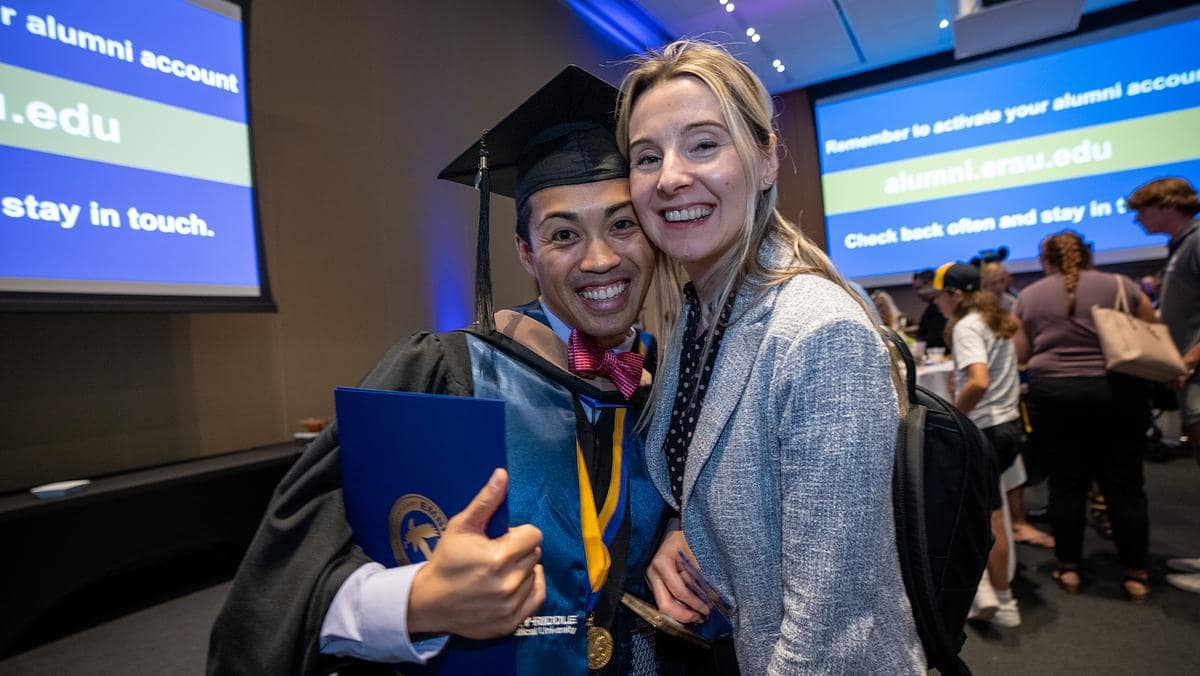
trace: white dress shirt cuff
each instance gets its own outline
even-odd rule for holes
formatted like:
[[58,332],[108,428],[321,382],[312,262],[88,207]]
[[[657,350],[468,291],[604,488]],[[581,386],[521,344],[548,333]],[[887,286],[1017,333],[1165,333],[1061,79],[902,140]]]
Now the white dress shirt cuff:
[[412,642],[407,629],[407,609],[414,576],[426,562],[388,569],[378,563],[372,562],[363,565],[347,578],[335,595],[323,622],[320,635],[320,652],[327,654],[349,656],[373,662],[422,664],[442,651],[449,637],[444,635]]

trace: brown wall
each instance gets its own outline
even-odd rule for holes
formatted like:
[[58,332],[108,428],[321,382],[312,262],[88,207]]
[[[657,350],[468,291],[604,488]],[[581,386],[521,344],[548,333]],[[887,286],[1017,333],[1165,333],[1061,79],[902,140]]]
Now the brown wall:
[[783,94],[775,98],[778,139],[782,146],[779,176],[779,210],[787,219],[799,223],[804,233],[821,247],[825,248],[825,234],[824,213],[816,138],[815,123],[807,90],[802,89]]
[[[331,387],[355,383],[393,340],[448,319],[436,314],[432,298],[448,289],[469,312],[476,195],[467,188],[434,180],[438,170],[542,82],[572,61],[616,82],[621,70],[611,64],[625,55],[556,0],[411,2],[391,0],[256,0],[253,4],[250,75],[259,197],[268,268],[279,309],[278,314],[0,314],[0,493],[54,480],[93,476],[248,448],[289,439],[300,417],[332,415]],[[526,301],[534,291],[512,252],[512,201],[499,199],[493,204],[494,270],[497,305]],[[460,288],[433,281],[437,275],[465,281]]]

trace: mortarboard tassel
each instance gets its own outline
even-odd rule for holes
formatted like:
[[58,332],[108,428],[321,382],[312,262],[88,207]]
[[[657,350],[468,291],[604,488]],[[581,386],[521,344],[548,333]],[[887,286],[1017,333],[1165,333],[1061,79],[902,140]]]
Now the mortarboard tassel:
[[479,331],[487,334],[495,330],[490,272],[490,175],[488,165],[488,152],[486,142],[486,129],[480,139],[479,164],[475,184],[480,193],[479,220],[478,224],[475,281],[475,322]]

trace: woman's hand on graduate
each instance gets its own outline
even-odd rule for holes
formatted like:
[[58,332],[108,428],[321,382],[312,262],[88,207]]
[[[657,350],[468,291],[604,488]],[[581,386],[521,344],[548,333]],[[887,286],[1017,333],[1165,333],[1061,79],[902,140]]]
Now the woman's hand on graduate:
[[691,551],[681,530],[672,530],[664,538],[646,571],[646,578],[654,595],[658,610],[669,617],[683,623],[691,623],[703,621],[711,610],[708,604],[697,594],[693,591],[695,584],[688,585],[687,573],[678,562],[680,556],[685,556],[698,568],[695,557]]
[[473,639],[486,639],[509,635],[544,603],[546,589],[543,568],[540,564],[542,533],[532,525],[517,526],[498,538],[489,538],[485,531],[488,522],[506,496],[508,477],[506,470],[496,469],[487,483],[464,510],[450,519],[429,561],[414,577],[409,600],[408,633],[450,633]]

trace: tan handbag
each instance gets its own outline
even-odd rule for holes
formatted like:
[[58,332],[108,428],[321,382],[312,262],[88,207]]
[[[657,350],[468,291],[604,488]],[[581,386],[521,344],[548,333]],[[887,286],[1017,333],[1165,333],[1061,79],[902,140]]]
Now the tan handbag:
[[1116,307],[1111,309],[1093,305],[1091,311],[1105,359],[1107,369],[1114,372],[1131,375],[1155,382],[1169,382],[1185,374],[1186,370],[1181,356],[1165,324],[1148,322],[1137,317],[1129,309],[1124,286],[1119,276],[1112,275],[1117,284]]

